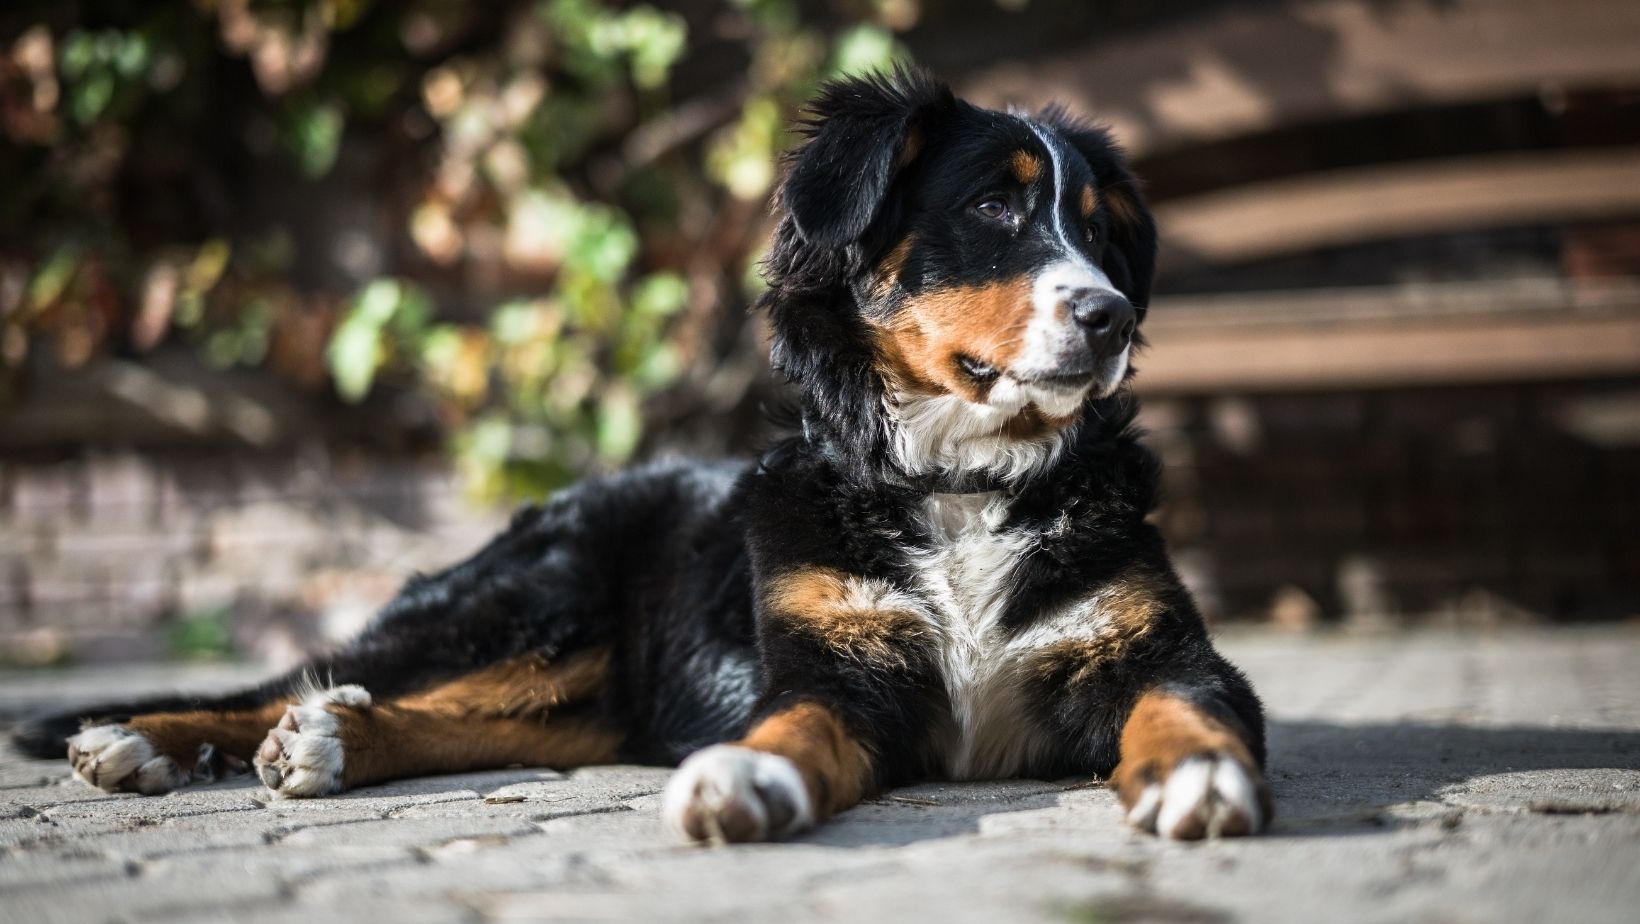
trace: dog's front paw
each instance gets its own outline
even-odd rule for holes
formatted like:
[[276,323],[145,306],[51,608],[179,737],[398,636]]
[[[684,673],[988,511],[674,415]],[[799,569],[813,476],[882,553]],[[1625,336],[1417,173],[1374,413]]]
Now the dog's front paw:
[[1262,775],[1255,768],[1226,752],[1209,752],[1186,757],[1168,769],[1153,761],[1135,768],[1119,768],[1115,777],[1130,826],[1174,839],[1191,840],[1207,837],[1248,835],[1261,831],[1270,817],[1270,801]]
[[717,745],[698,751],[683,762],[666,787],[662,808],[666,825],[679,835],[695,841],[728,842],[761,841],[787,837],[813,825],[814,809],[798,766],[784,757],[733,745]]
[[309,698],[301,704],[289,706],[277,726],[269,731],[253,761],[258,777],[276,797],[295,798],[327,795],[342,791],[345,754],[342,736],[342,715],[333,707],[364,708],[372,703],[369,694],[359,686],[344,686],[325,691]]

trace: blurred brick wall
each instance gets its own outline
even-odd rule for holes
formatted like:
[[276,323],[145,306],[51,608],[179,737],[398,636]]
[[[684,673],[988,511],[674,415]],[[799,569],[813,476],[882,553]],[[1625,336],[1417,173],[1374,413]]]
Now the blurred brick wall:
[[1350,393],[1149,399],[1142,418],[1167,465],[1166,499],[1161,520],[1184,570],[1212,615],[1271,619],[1299,626],[1335,620],[1379,625],[1417,618],[1477,624],[1530,619],[1622,618],[1640,614],[1640,382],[1514,385]]
[[94,661],[175,655],[174,629],[185,620],[205,618],[220,621],[231,633],[232,648],[274,662],[292,661],[302,651],[349,635],[412,571],[441,567],[473,551],[500,525],[502,515],[477,511],[463,500],[452,474],[433,464],[385,458],[358,460],[343,469],[318,458],[196,454],[178,458],[161,455],[99,455],[48,463],[0,463],[0,662],[37,663],[68,656]]

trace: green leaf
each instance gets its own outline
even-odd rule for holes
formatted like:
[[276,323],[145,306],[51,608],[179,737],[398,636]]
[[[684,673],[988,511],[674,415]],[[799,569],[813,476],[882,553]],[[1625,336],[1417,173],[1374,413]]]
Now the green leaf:
[[874,25],[860,24],[843,33],[835,42],[831,65],[832,76],[842,76],[885,70],[907,55],[887,30]]
[[57,249],[35,275],[29,286],[29,306],[36,311],[50,305],[58,300],[74,278],[79,266],[79,249],[70,245],[65,245]]
[[76,122],[83,126],[92,123],[106,109],[114,94],[115,86],[115,76],[111,73],[100,68],[90,72],[79,82],[74,85],[70,93],[70,108]]
[[139,33],[133,33],[120,36],[112,55],[112,63],[122,77],[129,78],[141,75],[150,59],[150,48],[146,37]]
[[668,343],[662,342],[651,345],[643,354],[632,372],[631,376],[636,385],[646,393],[651,393],[672,383],[681,371],[681,363],[675,349]]
[[708,153],[707,166],[713,177],[737,197],[748,201],[760,199],[772,185],[775,176],[774,159],[778,149],[784,115],[777,101],[768,97],[759,97],[746,102],[738,123],[718,135]]
[[214,607],[187,615],[172,626],[168,634],[169,649],[174,656],[186,659],[211,659],[223,657],[232,652],[231,611],[226,607]]
[[651,89],[661,86],[666,82],[670,69],[682,54],[687,44],[687,26],[682,17],[671,13],[663,13],[647,5],[631,8],[621,20],[626,33],[625,46],[630,57],[633,81],[641,88]]
[[648,275],[637,285],[632,297],[632,308],[640,314],[657,317],[671,316],[686,304],[688,296],[688,284],[682,277],[674,273],[661,272]]
[[582,209],[582,221],[570,243],[566,261],[570,268],[582,272],[600,281],[614,282],[622,276],[637,252],[638,246],[637,236],[623,214],[612,208],[597,204],[589,204]]
[[64,37],[60,57],[60,66],[64,77],[72,79],[82,76],[90,68],[96,57],[96,41],[93,35],[84,31],[76,30],[69,33]]
[[410,339],[424,330],[430,310],[426,297],[418,289],[396,280],[381,279],[370,282],[351,303],[345,316],[332,336],[327,351],[327,361],[339,394],[346,400],[356,403],[366,395],[386,354],[386,333],[391,330],[401,339]]
[[598,454],[606,461],[618,463],[627,460],[636,448],[642,433],[642,420],[637,397],[630,389],[621,384],[611,383],[599,400],[596,440]]
[[368,393],[380,361],[382,351],[380,327],[366,322],[353,315],[340,325],[331,339],[327,352],[327,358],[339,395],[351,402],[358,402]]
[[420,358],[423,363],[435,369],[446,369],[454,365],[460,357],[464,342],[461,329],[453,325],[439,325],[428,332],[422,340],[420,348]]
[[289,104],[284,114],[282,137],[285,146],[296,162],[299,169],[310,178],[322,177],[331,169],[338,154],[345,124],[342,107],[335,103],[323,103],[308,101],[295,101]]

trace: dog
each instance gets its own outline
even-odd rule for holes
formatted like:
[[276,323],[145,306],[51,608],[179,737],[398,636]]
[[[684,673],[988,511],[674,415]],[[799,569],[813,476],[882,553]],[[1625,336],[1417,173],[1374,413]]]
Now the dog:
[[1139,441],[1129,383],[1154,271],[1157,233],[1135,178],[1108,133],[1055,107],[1036,113],[980,109],[921,71],[904,69],[826,83],[812,102],[775,200],[779,219],[764,267],[773,364],[801,393],[800,427],[751,464],[663,463],[584,482],[518,514],[477,555],[438,574],[414,577],[357,639],[285,676],[222,698],[175,697],[84,709],[23,724],[14,737],[25,752],[68,756],[79,779],[105,790],[154,794],[252,769],[276,797],[317,797],[399,778],[520,765],[565,768],[620,761],[678,766],[661,799],[664,822],[686,840],[738,842],[790,838],[884,789],[921,780],[1100,775],[1117,791],[1128,824],[1173,839],[1254,834],[1270,822],[1262,707],[1244,676],[1216,652],[1153,524],[1160,466]]

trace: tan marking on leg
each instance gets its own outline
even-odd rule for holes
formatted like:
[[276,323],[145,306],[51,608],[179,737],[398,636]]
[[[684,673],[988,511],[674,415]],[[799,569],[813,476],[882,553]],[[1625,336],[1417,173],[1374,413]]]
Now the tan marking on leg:
[[862,578],[829,568],[809,568],[782,575],[771,581],[764,597],[769,615],[817,640],[831,650],[867,664],[903,669],[927,637],[927,624],[919,612],[917,600],[885,581]]
[[417,693],[396,699],[392,703],[399,707],[443,712],[458,717],[481,715],[492,717],[518,717],[546,713],[549,709],[590,696],[602,688],[609,669],[610,655],[608,650],[579,654],[557,664],[537,655],[528,655],[508,660]]
[[516,658],[411,695],[360,709],[331,706],[328,710],[338,717],[344,752],[343,784],[346,788],[414,776],[497,768],[514,764],[560,768],[614,762],[624,737],[619,731],[580,718],[556,718],[558,709],[596,696],[607,680],[610,657],[608,651],[580,654],[556,665],[536,656]]
[[340,711],[340,736],[344,744],[343,786],[349,788],[409,777],[499,768],[514,765],[561,769],[616,762],[623,737],[619,732],[585,722],[490,718],[463,719],[390,705],[370,709]]
[[140,715],[124,723],[125,727],[140,734],[150,742],[157,754],[170,757],[185,769],[194,767],[201,745],[210,744],[220,753],[248,763],[270,728],[276,724],[294,698],[288,698],[253,709],[227,712],[197,711]]
[[866,748],[853,737],[830,709],[816,703],[802,703],[783,710],[761,721],[739,744],[744,747],[786,757],[798,767],[820,820],[855,805],[873,788],[872,758]]
[[1043,170],[1043,162],[1038,156],[1023,150],[1019,150],[1010,155],[1009,168],[1015,178],[1023,185],[1031,185],[1039,179]]
[[1097,633],[1086,637],[1070,637],[1044,646],[1034,659],[1035,672],[1044,677],[1057,675],[1065,685],[1075,685],[1086,681],[1110,664],[1126,658],[1136,643],[1148,635],[1158,618],[1165,612],[1167,589],[1153,575],[1128,573],[1118,577],[1070,608],[1079,611],[1086,608],[1086,618],[1099,627]]
[[1176,766],[1187,759],[1203,755],[1223,754],[1238,762],[1256,779],[1261,777],[1249,750],[1241,738],[1223,723],[1193,703],[1173,695],[1153,690],[1141,696],[1128,718],[1121,736],[1121,761],[1110,779],[1125,807],[1131,810],[1147,786],[1164,781]]

